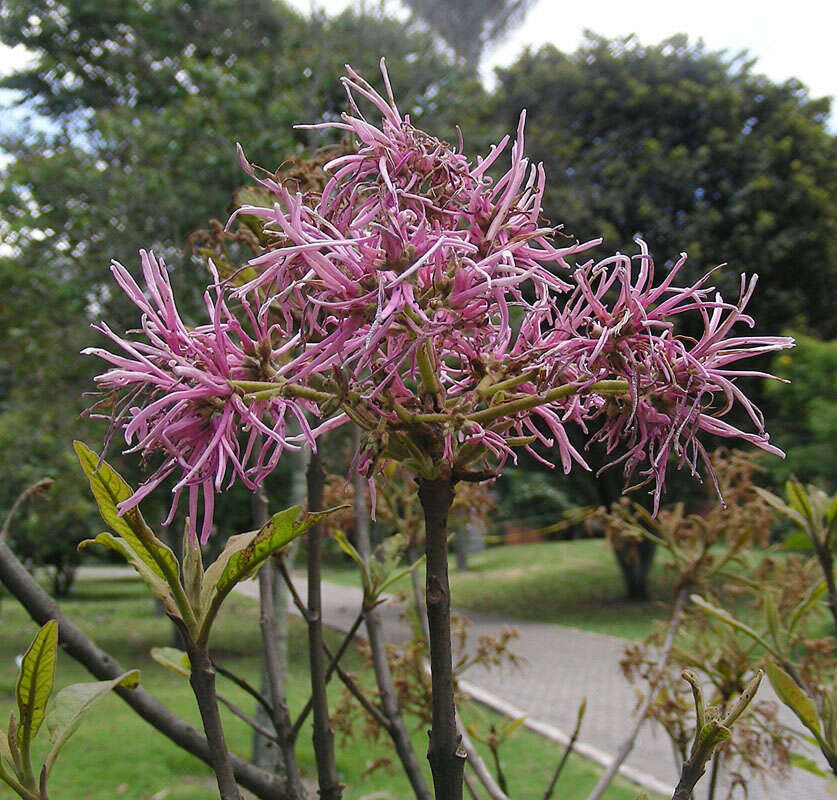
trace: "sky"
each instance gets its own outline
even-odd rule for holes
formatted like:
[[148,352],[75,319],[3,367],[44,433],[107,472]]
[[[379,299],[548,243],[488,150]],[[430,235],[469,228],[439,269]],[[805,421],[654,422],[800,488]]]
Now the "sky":
[[[609,37],[635,33],[643,43],[652,44],[676,33],[685,32],[695,39],[701,37],[711,50],[726,50],[733,54],[745,50],[758,59],[757,69],[778,83],[794,76],[808,85],[813,97],[837,95],[837,66],[835,36],[837,29],[837,4],[831,0],[796,0],[792,3],[772,4],[767,0],[704,0],[700,3],[671,0],[586,0],[582,3],[570,3],[557,0],[539,0],[519,27],[485,56],[482,76],[491,84],[494,67],[509,65],[525,47],[552,43],[561,50],[572,51],[582,42],[585,28]],[[6,72],[20,64],[27,55],[22,50],[12,51],[0,45],[0,72]],[[357,0],[316,0],[313,4],[329,12],[339,11],[350,5],[357,5]],[[286,0],[302,11],[311,10],[313,0]],[[832,127],[837,116],[832,113]]]

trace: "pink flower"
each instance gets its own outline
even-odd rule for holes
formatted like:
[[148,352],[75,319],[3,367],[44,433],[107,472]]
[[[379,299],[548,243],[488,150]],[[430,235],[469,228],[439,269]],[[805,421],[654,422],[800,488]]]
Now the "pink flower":
[[[188,488],[190,529],[196,531],[199,495],[203,494],[203,522],[200,539],[205,542],[211,531],[215,493],[238,478],[252,490],[271,471],[285,447],[299,447],[300,436],[287,436],[285,415],[288,411],[308,430],[303,409],[279,396],[245,404],[242,394],[231,386],[230,381],[264,379],[263,371],[277,353],[270,344],[275,334],[282,338],[281,332],[257,319],[245,304],[244,310],[255,332],[252,338],[226,305],[217,279],[204,298],[210,323],[188,329],[177,310],[165,266],[150,253],[140,252],[147,297],[124,267],[114,262],[111,268],[118,283],[142,313],[140,340],[119,337],[104,323],[96,327],[123,351],[120,355],[100,348],[90,348],[84,353],[100,356],[112,366],[95,380],[102,389],[124,395],[112,419],[122,430],[130,452],[141,452],[145,460],[160,455],[163,460],[150,476],[120,508],[121,514],[130,509],[168,477],[175,476],[174,497],[167,523],[172,519],[182,491]],[[239,432],[245,433],[245,447],[239,445]]]
[[[697,460],[707,461],[697,433],[740,437],[772,452],[760,414],[736,385],[741,373],[724,369],[731,361],[792,345],[791,340],[769,337],[727,338],[734,322],[753,323],[742,313],[755,282],[751,282],[736,306],[727,305],[706,286],[710,276],[687,288],[673,285],[686,257],[655,287],[653,261],[643,241],[636,259],[618,254],[573,270],[572,258],[600,242],[554,247],[554,229],[541,225],[540,212],[545,183],[543,168],[525,159],[522,114],[508,170],[495,184],[486,174],[508,145],[508,137],[476,164],[440,141],[414,128],[397,107],[384,69],[385,99],[352,70],[345,81],[351,112],[334,126],[355,136],[359,149],[328,164],[333,176],[319,199],[293,195],[273,179],[260,181],[278,197],[273,209],[245,208],[240,213],[259,215],[289,242],[250,261],[258,276],[239,290],[299,320],[303,346],[282,369],[283,378],[303,383],[337,370],[365,404],[367,427],[380,419],[396,426],[428,410],[440,418],[442,448],[435,456],[456,465],[459,453],[482,447],[482,463],[500,468],[521,444],[543,461],[532,445],[556,450],[564,471],[587,463],[570,442],[567,426],[601,425],[588,441],[604,441],[608,453],[622,449],[627,481],[644,462],[643,482],[653,481],[658,502],[670,457],[694,470]],[[676,334],[676,319],[687,311],[703,317],[707,334],[696,344]],[[742,432],[719,419],[737,403],[744,407],[756,426],[756,433]],[[589,390],[601,382],[623,380],[628,385],[621,397]],[[429,399],[421,369],[422,358],[435,374],[436,398]],[[364,118],[356,97],[368,101],[381,116],[380,127]],[[504,406],[491,386],[503,386]],[[554,398],[549,394],[563,387],[572,389]],[[567,270],[566,279],[555,276],[555,268]],[[375,458],[359,462],[372,469]]]
[[[691,287],[677,287],[672,284],[687,258],[684,253],[660,285],[654,287],[654,262],[644,242],[640,239],[639,269],[634,273],[632,259],[619,255],[579,270],[574,276],[578,287],[565,309],[564,317],[576,365],[594,376],[622,377],[630,388],[629,399],[611,399],[590,416],[604,419],[603,425],[589,441],[604,441],[608,453],[626,449],[612,464],[623,462],[626,482],[630,482],[637,467],[646,461],[642,483],[654,482],[654,506],[658,507],[670,456],[696,474],[697,462],[702,462],[713,479],[712,466],[698,434],[704,433],[729,438],[740,438],[778,456],[784,454],[770,443],[762,415],[737,385],[737,379],[744,376],[772,377],[766,374],[726,368],[739,360],[794,346],[792,338],[729,335],[735,323],[754,324],[744,311],[757,282],[755,276],[748,282],[744,275],[738,303],[728,304],[707,285],[711,272]],[[686,312],[697,313],[705,329],[699,341],[675,333],[677,318]],[[745,410],[757,431],[747,433],[720,419],[737,404]],[[607,303],[604,298],[615,295],[615,302]]]

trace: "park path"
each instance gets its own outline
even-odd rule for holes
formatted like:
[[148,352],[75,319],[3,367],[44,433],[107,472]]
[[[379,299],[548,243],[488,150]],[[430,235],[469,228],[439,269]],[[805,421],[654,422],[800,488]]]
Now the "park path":
[[[636,704],[635,690],[623,677],[618,665],[628,640],[557,625],[509,619],[482,613],[466,612],[471,622],[469,640],[473,646],[481,635],[498,635],[505,625],[516,629],[520,637],[512,642],[511,650],[525,661],[521,667],[470,668],[461,684],[474,698],[513,716],[526,715],[528,726],[559,741],[566,741],[566,734],[572,731],[579,703],[586,697],[587,709],[580,739],[579,753],[605,764],[619,747]],[[648,789],[669,796],[677,778],[671,747],[662,729],[654,730],[656,723],[647,722],[626,765],[625,776]],[[753,780],[749,787],[749,800],[835,800],[824,780],[795,768],[789,780]],[[323,585],[323,613],[326,624],[344,631],[350,627],[360,608],[361,590],[327,581]],[[392,598],[381,607],[387,639],[394,643],[404,642],[411,634],[403,616],[403,608]],[[259,585],[253,580],[240,585],[241,593],[257,598]],[[708,780],[704,777],[694,800],[705,800]],[[825,766],[821,755],[806,750],[807,754]],[[760,697],[769,696],[769,686],[760,688]],[[304,592],[304,578],[298,577],[298,589]],[[791,725],[796,720],[789,715],[782,720]],[[727,792],[718,790],[716,798],[723,798]]]

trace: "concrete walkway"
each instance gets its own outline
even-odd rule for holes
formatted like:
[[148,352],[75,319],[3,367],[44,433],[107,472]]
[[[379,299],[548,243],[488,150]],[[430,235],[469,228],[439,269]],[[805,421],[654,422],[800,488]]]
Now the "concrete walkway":
[[[559,740],[573,728],[579,703],[587,697],[587,709],[580,738],[580,753],[606,763],[621,744],[636,704],[635,688],[623,678],[618,664],[628,640],[550,624],[506,619],[486,614],[467,612],[472,623],[468,637],[473,646],[481,634],[496,635],[506,626],[516,627],[520,638],[512,642],[511,650],[526,661],[521,668],[470,669],[462,686],[480,701],[517,716],[526,714],[528,726]],[[678,776],[670,744],[663,731],[650,722],[645,725],[626,764],[626,777],[641,783],[645,789],[670,795]],[[796,768],[787,782],[773,779],[751,781],[748,800],[835,800],[824,780]],[[360,608],[361,590],[328,582],[324,584],[324,621],[334,628],[347,630]],[[392,599],[383,605],[386,635],[394,644],[405,640],[411,633],[399,616],[403,610]],[[240,585],[241,592],[252,597],[259,593],[255,580]],[[695,800],[705,800],[708,781],[705,777],[698,786]],[[807,754],[825,767],[821,754],[806,749]],[[771,690],[763,685],[758,696],[767,698]],[[715,798],[722,800],[727,794],[720,786]],[[795,718],[789,714],[782,719],[788,724],[795,724]],[[304,593],[304,578],[299,578],[298,588]],[[739,789],[735,796],[744,797]]]

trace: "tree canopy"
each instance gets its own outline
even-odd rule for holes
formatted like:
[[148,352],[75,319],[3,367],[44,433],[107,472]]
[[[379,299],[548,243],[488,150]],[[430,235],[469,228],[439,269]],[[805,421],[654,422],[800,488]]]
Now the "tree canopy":
[[522,107],[527,109],[527,147],[534,159],[544,161],[548,178],[546,209],[565,231],[583,239],[603,234],[609,247],[631,252],[633,235],[643,233],[661,264],[688,250],[694,276],[721,263],[730,264],[716,279],[726,290],[736,286],[740,272],[757,272],[762,279],[750,308],[761,331],[774,331],[789,323],[825,337],[834,335],[833,292],[822,291],[837,278],[837,139],[828,129],[829,99],[811,99],[804,85],[794,79],[778,85],[757,72],[754,61],[708,50],[680,35],[654,46],[643,46],[634,38],[610,40],[590,34],[578,51],[567,55],[550,46],[523,55],[508,69],[500,70],[497,108],[507,128],[515,123]]

